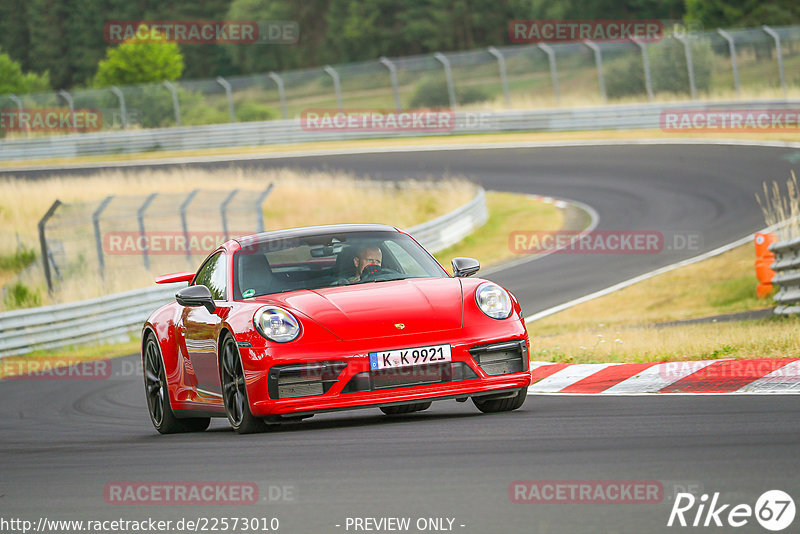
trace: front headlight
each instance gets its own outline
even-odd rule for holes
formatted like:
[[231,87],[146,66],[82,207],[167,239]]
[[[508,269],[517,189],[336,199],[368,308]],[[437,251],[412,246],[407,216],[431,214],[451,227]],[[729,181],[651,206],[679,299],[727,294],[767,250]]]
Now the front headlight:
[[475,293],[475,299],[478,306],[484,314],[495,319],[504,319],[510,317],[512,310],[512,304],[511,299],[506,290],[496,284],[489,282],[483,282],[477,289]]
[[256,313],[254,319],[254,323],[260,334],[269,340],[282,343],[291,341],[297,338],[300,333],[301,329],[299,321],[290,313],[280,308],[272,306],[268,306],[259,309]]

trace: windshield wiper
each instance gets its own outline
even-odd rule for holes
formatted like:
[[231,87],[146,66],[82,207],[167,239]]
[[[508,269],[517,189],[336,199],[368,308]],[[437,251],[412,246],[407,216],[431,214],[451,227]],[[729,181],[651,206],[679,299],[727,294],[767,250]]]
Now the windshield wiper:
[[378,277],[373,280],[368,281],[371,282],[381,282],[388,281],[403,280],[409,278],[405,276],[402,277]]

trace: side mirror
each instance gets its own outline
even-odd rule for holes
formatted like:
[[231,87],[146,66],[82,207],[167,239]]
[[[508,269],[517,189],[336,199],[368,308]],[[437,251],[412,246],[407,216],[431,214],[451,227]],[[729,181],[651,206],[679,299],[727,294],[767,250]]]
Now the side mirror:
[[179,304],[190,307],[203,306],[211,313],[212,313],[217,309],[210,291],[205,285],[194,285],[183,288],[176,293],[176,299]]
[[468,277],[478,272],[480,268],[480,264],[478,260],[472,258],[458,257],[452,260],[453,273],[455,277]]

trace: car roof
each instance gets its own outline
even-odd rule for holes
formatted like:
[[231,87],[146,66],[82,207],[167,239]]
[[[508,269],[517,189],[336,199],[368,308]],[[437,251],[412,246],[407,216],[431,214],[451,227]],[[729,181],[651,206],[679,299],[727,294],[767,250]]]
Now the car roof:
[[335,225],[324,225],[286,229],[264,232],[240,237],[233,240],[242,245],[247,242],[251,243],[254,241],[261,242],[265,240],[295,238],[299,238],[322,234],[376,231],[381,231],[400,232],[397,228],[389,225],[377,224],[339,224]]

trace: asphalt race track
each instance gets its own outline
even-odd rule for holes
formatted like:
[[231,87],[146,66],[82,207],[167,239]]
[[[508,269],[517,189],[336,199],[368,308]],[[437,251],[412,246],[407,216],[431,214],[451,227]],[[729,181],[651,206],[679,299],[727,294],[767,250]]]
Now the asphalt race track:
[[[391,532],[354,528],[353,518],[410,517],[412,533],[418,520],[445,518],[438,531],[432,522],[424,532],[517,533],[728,531],[732,528],[667,528],[675,492],[719,493],[719,504],[754,504],[765,491],[778,488],[800,499],[797,450],[800,443],[800,398],[790,395],[743,395],[595,397],[587,396],[531,396],[518,412],[483,416],[469,403],[443,402],[422,413],[389,419],[375,409],[324,415],[263,435],[237,436],[223,420],[215,420],[207,433],[159,437],[148,420],[137,358],[114,360],[112,377],[100,380],[12,380],[0,382],[0,518],[76,520],[225,517],[277,517],[282,533]],[[481,182],[486,188],[562,197],[582,201],[597,210],[600,230],[643,230],[700,235],[701,247],[642,255],[556,254],[489,275],[516,293],[527,313],[532,313],[721,245],[761,228],[764,223],[754,197],[762,181],[788,179],[792,149],[712,145],[613,146],[398,153],[274,159],[236,163],[248,167],[338,168],[382,179],[460,174]],[[126,482],[234,481],[256,483],[259,501],[249,505],[123,505],[106,503],[105,485]],[[664,489],[657,502],[624,504],[512,503],[514,481],[655,481]],[[753,517],[737,532],[765,532]],[[697,505],[685,517],[693,522]]]

